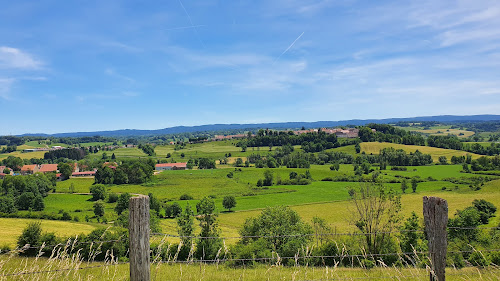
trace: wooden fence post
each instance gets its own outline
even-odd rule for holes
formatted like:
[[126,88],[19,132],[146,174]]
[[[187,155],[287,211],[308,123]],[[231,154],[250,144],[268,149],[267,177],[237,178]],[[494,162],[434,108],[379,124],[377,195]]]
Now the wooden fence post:
[[149,221],[150,217],[149,210],[149,196],[143,196],[131,197],[129,203],[129,237],[130,245],[129,243],[130,271],[130,281],[150,281],[150,246],[149,242],[150,228]]
[[445,281],[445,271],[447,247],[447,229],[446,231],[448,220],[448,206],[446,200],[436,197],[431,197],[423,196],[423,212],[425,224],[425,229],[427,234],[431,263],[431,267],[432,271],[430,275],[430,280]]

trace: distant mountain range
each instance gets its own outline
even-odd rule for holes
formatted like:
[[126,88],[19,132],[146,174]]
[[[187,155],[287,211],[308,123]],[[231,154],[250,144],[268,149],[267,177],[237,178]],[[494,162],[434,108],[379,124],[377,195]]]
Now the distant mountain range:
[[20,136],[42,136],[65,137],[100,136],[126,137],[141,136],[163,135],[170,134],[188,133],[214,131],[239,130],[251,130],[263,128],[264,129],[294,129],[303,127],[307,128],[332,127],[350,125],[356,126],[371,123],[396,123],[402,121],[425,121],[448,122],[463,122],[494,121],[500,121],[500,115],[472,115],[468,116],[450,115],[442,115],[440,116],[428,116],[403,118],[371,119],[359,120],[359,119],[335,121],[298,122],[269,123],[251,124],[217,124],[194,126],[177,126],[168,128],[153,130],[126,129],[121,130],[86,132],[78,132],[47,134],[39,133],[31,134],[24,134]]

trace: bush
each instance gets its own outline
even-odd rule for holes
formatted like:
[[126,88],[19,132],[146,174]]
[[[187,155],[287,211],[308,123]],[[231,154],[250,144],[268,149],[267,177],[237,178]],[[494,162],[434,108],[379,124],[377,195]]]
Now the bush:
[[192,196],[187,194],[184,194],[180,196],[180,200],[192,200],[193,198]]
[[[40,241],[42,229],[41,226],[41,222],[30,222],[24,229],[21,235],[18,237],[17,241],[17,245],[20,249],[21,248],[28,244],[28,245],[32,247],[36,247],[41,245],[41,241]],[[29,248],[24,251],[23,254],[27,255],[31,255],[37,252],[37,249]]]
[[110,193],[108,197],[108,201],[106,202],[111,203],[115,203],[118,199],[118,195],[115,193]]

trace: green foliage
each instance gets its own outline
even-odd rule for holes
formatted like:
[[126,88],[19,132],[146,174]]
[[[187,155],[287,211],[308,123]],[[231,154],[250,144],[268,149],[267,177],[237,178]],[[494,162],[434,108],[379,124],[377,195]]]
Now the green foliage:
[[400,195],[398,195],[390,188],[385,187],[380,184],[369,183],[365,184],[360,184],[359,188],[354,190],[352,197],[352,215],[353,217],[352,224],[356,226],[360,232],[364,234],[366,248],[368,253],[377,254],[381,253],[385,246],[391,244],[391,232],[398,227],[400,221],[401,201]]
[[236,206],[236,200],[234,196],[225,196],[222,203],[223,207],[229,210],[229,211]]
[[415,177],[414,176],[411,180],[411,186],[413,193],[415,193],[417,189],[418,185],[418,179]]
[[311,226],[305,223],[295,211],[285,206],[267,207],[257,218],[250,218],[246,220],[240,233],[243,236],[265,236],[263,237],[242,238],[238,243],[246,245],[256,243],[263,243],[267,248],[277,252],[281,256],[293,256],[300,248],[304,246],[310,241],[312,236],[306,235],[313,233]]
[[93,207],[93,211],[95,215],[95,216],[99,217],[103,217],[105,213],[104,204],[103,205],[102,201],[98,201],[94,203]]
[[57,168],[62,175],[64,179],[68,179],[72,174],[73,172],[73,168],[71,164],[61,162],[61,163],[58,164],[58,168]]
[[401,183],[401,187],[402,193],[405,193],[408,188],[408,184],[406,179],[403,179]]
[[95,201],[101,200],[105,200],[105,199],[107,195],[106,186],[102,184],[95,184],[90,187],[90,192],[92,195],[92,200]]
[[[26,245],[28,245],[32,247],[36,247],[41,245],[41,241],[40,240],[42,232],[41,223],[42,222],[30,222],[25,228],[22,233],[18,238],[17,241],[17,247],[22,248]],[[34,253],[38,250],[31,248],[24,250],[24,254],[29,255]]]
[[[214,201],[206,197],[196,204],[197,214],[198,214],[196,218],[200,223],[201,231],[199,235],[202,238],[198,239],[196,244],[196,248],[195,257],[202,259],[214,259],[219,251],[222,247],[222,240],[219,238],[220,232],[217,221],[217,216],[218,216],[215,212],[215,205]],[[202,239],[204,237],[212,237],[209,239]]]
[[156,154],[152,145],[148,144],[139,144],[138,148],[143,150],[143,152],[147,154],[149,156],[155,156]]
[[206,158],[200,158],[198,162],[198,169],[216,169],[216,165],[215,160],[210,159]]
[[159,215],[161,208],[162,208],[161,203],[158,198],[151,193],[148,194],[149,200],[149,205],[150,209],[155,211],[157,216],[158,215]]
[[128,193],[124,193],[120,195],[117,201],[117,204],[115,208],[116,213],[119,215],[125,210],[127,210],[129,206],[129,201],[131,197],[132,196]]
[[183,212],[178,216],[177,217],[177,229],[179,236],[182,236],[181,241],[182,239],[183,245],[185,247],[191,248],[192,240],[191,236],[193,236],[194,232],[194,213],[191,207],[188,202],[185,208],[184,212]]

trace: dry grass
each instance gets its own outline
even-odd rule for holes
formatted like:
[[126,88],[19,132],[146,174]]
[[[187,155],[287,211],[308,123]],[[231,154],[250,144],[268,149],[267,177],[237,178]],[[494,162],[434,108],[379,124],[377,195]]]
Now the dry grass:
[[474,160],[482,156],[480,155],[463,151],[447,149],[438,148],[425,146],[407,145],[390,143],[368,142],[364,142],[360,144],[362,152],[363,151],[367,154],[379,154],[380,150],[385,148],[392,147],[396,149],[402,149],[407,153],[411,152],[415,152],[417,150],[425,154],[430,154],[434,161],[438,161],[439,156],[446,156],[449,162],[452,156],[465,156],[466,154],[470,154]]
[[91,225],[82,223],[70,222],[63,221],[43,220],[26,219],[12,218],[0,218],[0,244],[5,245],[12,247],[16,246],[17,239],[29,222],[40,221],[44,232],[54,232],[57,236],[62,237],[89,233],[96,228]]

